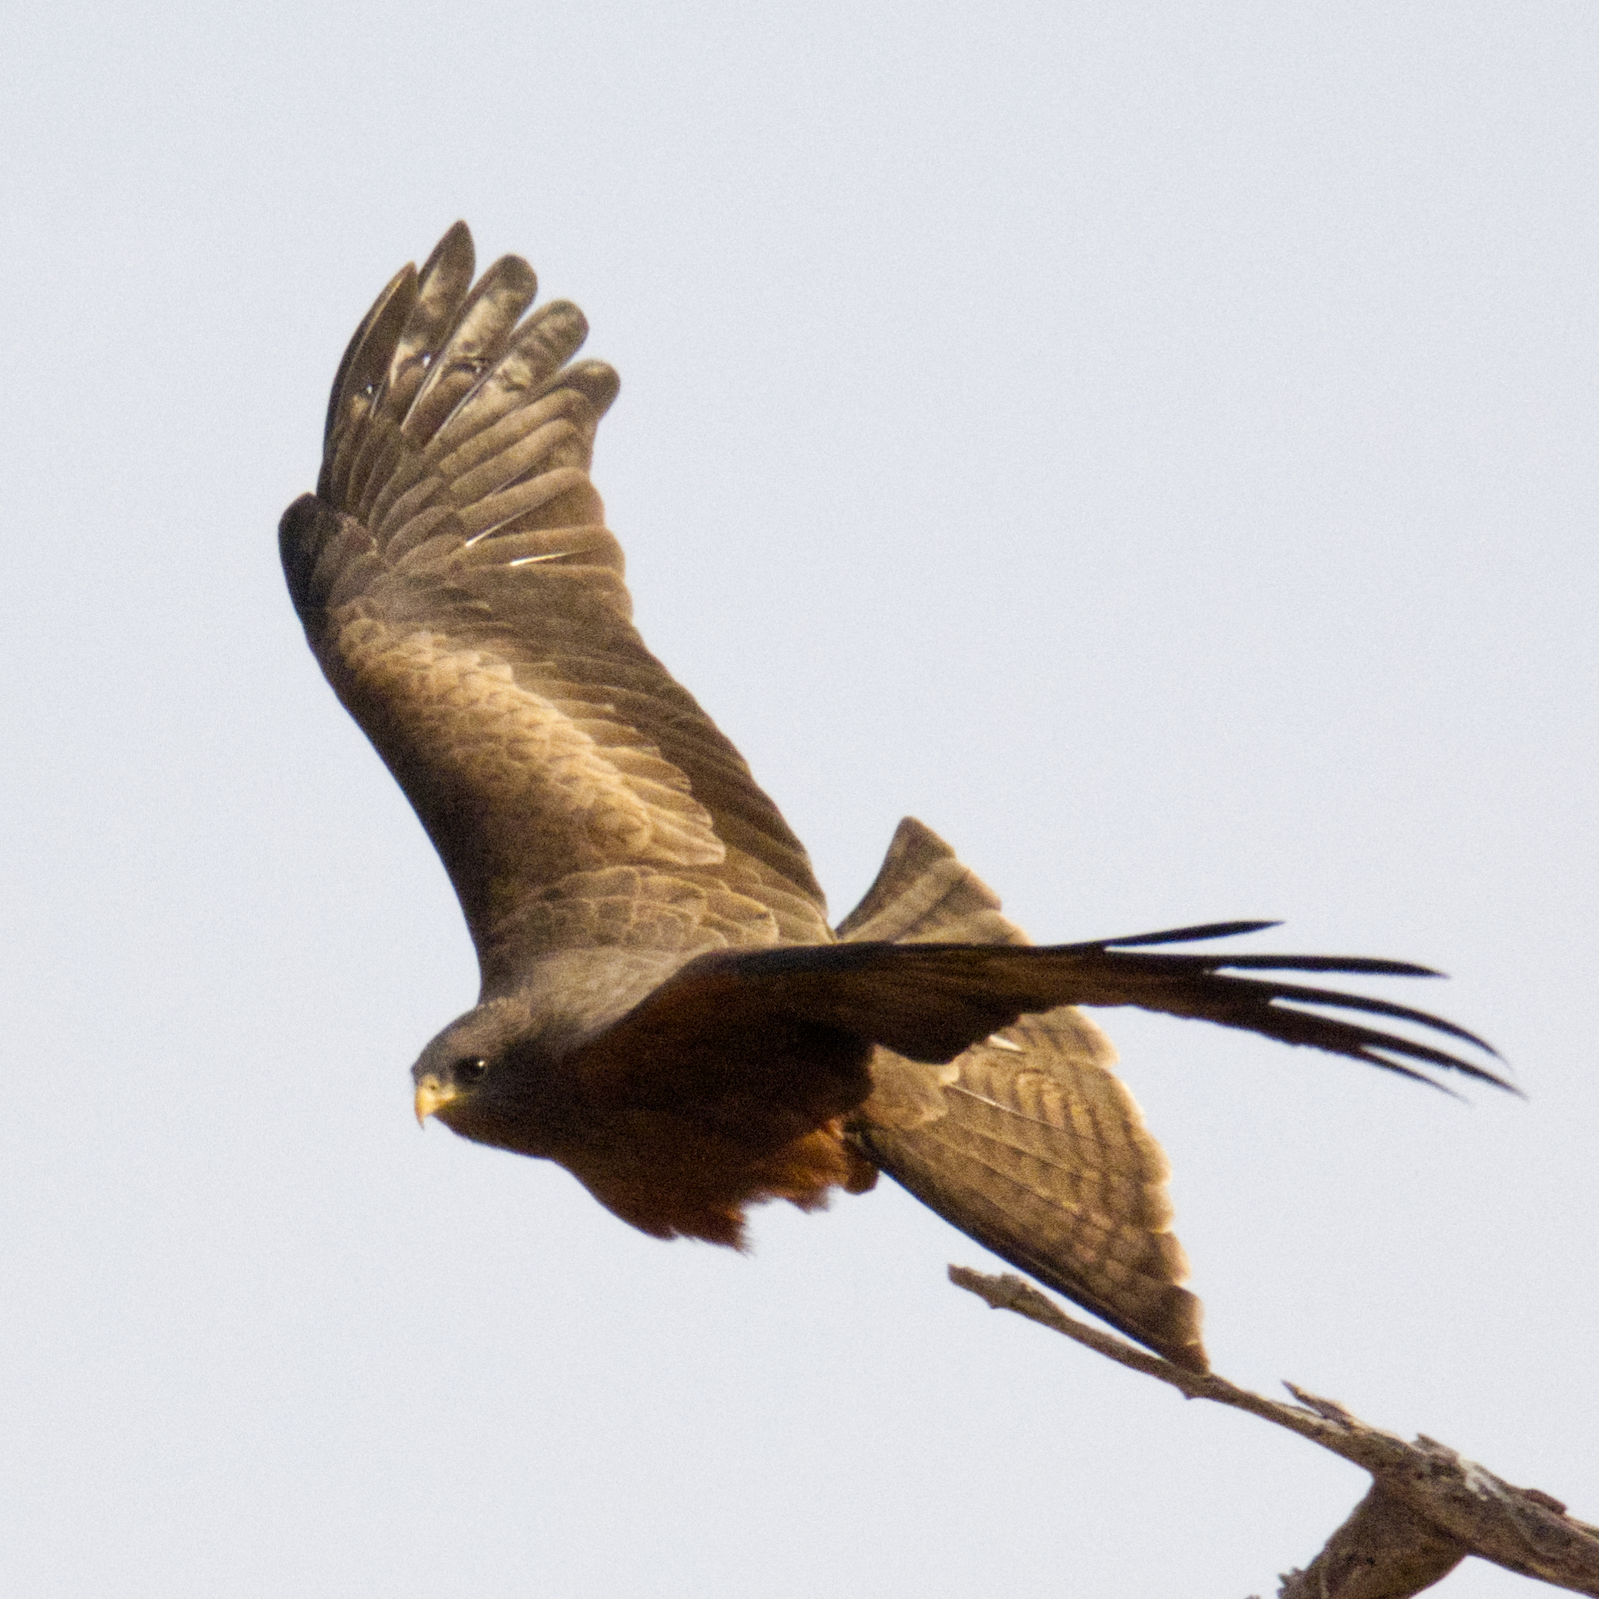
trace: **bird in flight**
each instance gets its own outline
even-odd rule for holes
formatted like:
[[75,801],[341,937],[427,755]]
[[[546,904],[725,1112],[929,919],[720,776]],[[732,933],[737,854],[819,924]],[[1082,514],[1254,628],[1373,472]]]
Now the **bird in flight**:
[[[837,1190],[863,1192],[884,1172],[972,1238],[1178,1365],[1206,1370],[1198,1302],[1171,1224],[1167,1159],[1117,1075],[1107,1038],[1079,1007],[1139,1006],[1342,1054],[1424,1081],[1435,1067],[1505,1086],[1494,1071],[1451,1050],[1489,1047],[1452,1023],[1397,1004],[1261,974],[1433,975],[1412,964],[1365,958],[1172,951],[1273,925],[1238,921],[1070,945],[1032,946],[994,896],[926,826],[905,819],[866,898],[834,929],[805,850],[732,745],[632,627],[621,553],[588,472],[597,427],[619,388],[609,365],[574,358],[588,330],[572,303],[534,304],[535,274],[518,256],[499,259],[475,282],[472,236],[457,223],[425,262],[395,275],[352,338],[332,386],[319,484],[283,515],[280,548],[291,595],[325,676],[401,785],[448,870],[480,960],[480,1001],[427,1045],[413,1069],[416,1110],[470,1139],[560,1163],[615,1215],[650,1234],[740,1245],[747,1207],[776,1197],[812,1210]],[[1440,1041],[1385,1031],[1372,1020],[1406,1022]]]

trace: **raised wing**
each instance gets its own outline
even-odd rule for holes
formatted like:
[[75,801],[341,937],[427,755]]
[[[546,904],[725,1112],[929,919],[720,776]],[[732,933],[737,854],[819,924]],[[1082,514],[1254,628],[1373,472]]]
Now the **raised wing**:
[[604,363],[570,361],[587,333],[581,312],[555,300],[528,314],[537,282],[524,260],[503,257],[474,284],[471,234],[457,223],[421,269],[408,266],[393,279],[352,339],[332,388],[319,488],[290,507],[279,530],[285,574],[312,647],[333,687],[393,772],[443,859],[474,937],[487,991],[512,983],[542,950],[620,945],[684,952],[830,939],[822,897],[804,850],[733,746],[645,647],[631,623],[622,557],[588,473],[596,428],[619,385]]

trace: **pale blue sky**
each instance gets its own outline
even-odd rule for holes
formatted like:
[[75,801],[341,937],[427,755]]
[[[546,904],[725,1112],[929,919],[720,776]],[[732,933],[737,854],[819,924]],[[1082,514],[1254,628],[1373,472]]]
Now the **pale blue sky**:
[[[1239,1597],[1310,1556],[1365,1488],[1360,1474],[1244,1417],[1207,1412],[958,1294],[942,1271],[984,1255],[888,1184],[821,1217],[763,1213],[753,1260],[631,1234],[558,1172],[413,1127],[406,1069],[421,1043],[474,997],[472,957],[442,873],[401,797],[315,671],[276,572],[275,518],[315,478],[326,391],[347,336],[383,282],[458,216],[580,305],[624,383],[595,457],[647,639],[737,741],[812,850],[839,915],[862,892],[901,813],[945,833],[1036,937],[1063,941],[1218,918],[1286,917],[1277,946],[1414,958],[1454,975],[1417,996],[1501,1045],[1531,1099],[1473,1091],[1464,1106],[1349,1064],[1182,1023],[1106,1014],[1127,1078],[1174,1159],[1177,1208],[1219,1369],[1263,1388],[1287,1377],[1397,1431],[1424,1431],[1598,1519],[1599,1099],[1593,1056],[1596,429],[1599,425],[1599,14],[1574,4],[770,5],[116,6],[17,9],[6,25],[3,283],[9,315],[5,901],[9,1106],[0,1146],[0,1587],[27,1596],[765,1599],[966,1599],[995,1592]],[[1523,1592],[1522,1579],[1469,1565],[1445,1583],[1452,1599]]]

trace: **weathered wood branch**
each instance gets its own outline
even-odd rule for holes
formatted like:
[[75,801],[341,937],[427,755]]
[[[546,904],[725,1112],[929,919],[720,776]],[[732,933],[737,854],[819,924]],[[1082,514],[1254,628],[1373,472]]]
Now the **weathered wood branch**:
[[1113,1335],[1079,1322],[1024,1279],[950,1266],[950,1280],[996,1308],[1020,1314],[1187,1395],[1244,1410],[1301,1435],[1371,1473],[1374,1486],[1307,1569],[1284,1576],[1277,1599],[1407,1599],[1438,1582],[1469,1554],[1569,1591],[1599,1597],[1599,1529],[1568,1516],[1562,1503],[1540,1490],[1517,1488],[1435,1440],[1420,1436],[1412,1443],[1364,1423],[1338,1404],[1286,1384],[1297,1405],[1269,1399],[1215,1376],[1190,1373]]

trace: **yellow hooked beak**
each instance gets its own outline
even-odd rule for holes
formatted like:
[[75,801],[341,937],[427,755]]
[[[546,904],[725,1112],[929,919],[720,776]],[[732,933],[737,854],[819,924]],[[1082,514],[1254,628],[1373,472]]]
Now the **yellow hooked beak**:
[[458,1097],[458,1090],[453,1086],[445,1086],[435,1074],[427,1073],[417,1084],[415,1095],[415,1113],[419,1126],[424,1124],[425,1120]]

